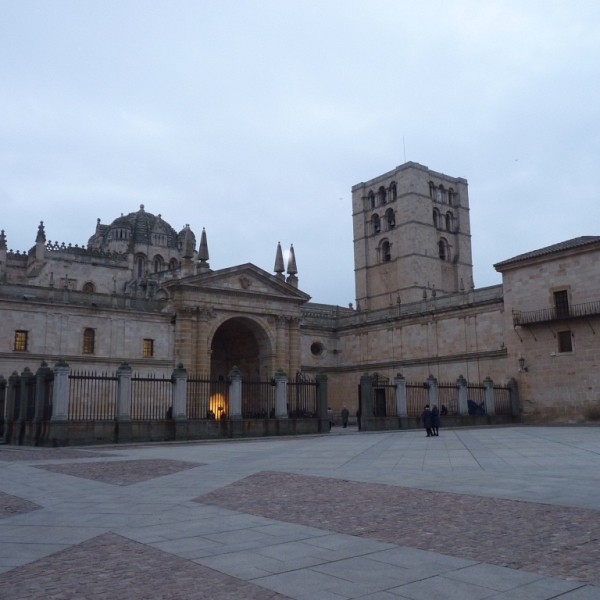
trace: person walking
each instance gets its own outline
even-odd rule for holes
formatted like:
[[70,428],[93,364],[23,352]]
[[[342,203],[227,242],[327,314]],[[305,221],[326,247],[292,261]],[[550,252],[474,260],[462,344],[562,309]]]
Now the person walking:
[[429,405],[426,405],[422,414],[422,419],[424,428],[426,429],[427,437],[432,437],[432,413],[430,409]]
[[433,405],[431,412],[432,418],[431,416],[432,430],[432,435],[439,436],[440,417],[440,413],[437,405]]
[[342,411],[341,413],[343,428],[347,428],[349,416],[349,412],[346,406],[344,406]]
[[329,421],[329,429],[331,432],[332,427],[334,424],[334,417],[332,409],[329,407],[328,406],[327,413]]
[[361,420],[362,412],[360,406],[359,407],[356,413],[357,423],[358,427],[358,431],[361,431]]

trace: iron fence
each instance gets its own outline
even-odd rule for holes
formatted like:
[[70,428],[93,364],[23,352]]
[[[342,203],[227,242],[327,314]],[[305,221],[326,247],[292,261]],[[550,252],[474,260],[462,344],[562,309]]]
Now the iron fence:
[[438,383],[438,407],[441,415],[454,415],[458,414],[458,388],[456,383],[446,382],[442,383]]
[[196,375],[190,375],[187,380],[187,395],[186,399],[187,409],[187,415],[189,419],[214,419],[227,418],[229,415],[229,382],[222,380],[213,380],[200,377]]
[[421,415],[426,404],[428,404],[428,389],[424,383],[411,382],[407,382],[406,385],[407,411],[408,416],[417,417]]
[[160,420],[172,418],[172,391],[173,385],[170,377],[151,375],[143,377],[136,373],[131,380],[131,420]]
[[318,417],[317,408],[317,390],[318,384],[307,376],[300,372],[297,372],[295,380],[287,383],[287,409],[290,418],[314,418]]
[[117,410],[117,401],[118,379],[116,374],[110,375],[106,373],[97,374],[93,372],[79,371],[69,373],[69,387],[68,420],[108,420],[116,418]]
[[27,391],[26,392],[27,396],[26,401],[26,421],[33,421],[35,416],[35,406],[37,382],[36,378],[31,378],[28,383],[26,387]]
[[486,414],[485,401],[485,387],[482,385],[468,385],[467,389],[468,411],[470,415],[481,415]]
[[512,413],[510,390],[507,386],[494,386],[494,399],[495,413],[498,415],[511,415]]
[[242,417],[246,419],[263,419],[275,417],[275,391],[274,382],[270,381],[263,382],[259,381],[246,381],[242,380]]
[[373,386],[373,415],[376,417],[397,416],[397,413],[395,397],[395,385],[385,383],[378,383]]

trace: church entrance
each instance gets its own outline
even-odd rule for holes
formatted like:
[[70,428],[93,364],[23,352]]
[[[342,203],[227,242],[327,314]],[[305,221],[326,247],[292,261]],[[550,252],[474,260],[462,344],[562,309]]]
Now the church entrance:
[[266,380],[272,376],[272,350],[268,336],[261,326],[251,319],[244,317],[234,317],[221,324],[213,336],[211,347],[211,379],[221,379],[226,381],[228,374],[235,365],[239,368],[244,379]]

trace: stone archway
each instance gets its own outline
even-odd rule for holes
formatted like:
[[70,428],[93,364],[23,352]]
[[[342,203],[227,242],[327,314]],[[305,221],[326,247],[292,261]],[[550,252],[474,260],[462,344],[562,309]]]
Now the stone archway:
[[222,323],[214,333],[211,344],[211,379],[226,379],[233,366],[237,366],[245,379],[258,379],[265,380],[272,376],[272,349],[270,340],[265,330],[255,321],[246,317],[234,317]]

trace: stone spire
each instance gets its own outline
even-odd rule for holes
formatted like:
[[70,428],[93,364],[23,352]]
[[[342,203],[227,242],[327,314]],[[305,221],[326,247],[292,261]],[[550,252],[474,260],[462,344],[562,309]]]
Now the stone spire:
[[209,263],[207,262],[209,259],[209,254],[207,240],[207,236],[204,228],[202,229],[201,239],[198,254],[197,273],[201,273],[210,271]]
[[6,231],[2,230],[0,232],[0,250],[7,250],[7,248],[5,232]]
[[37,234],[36,239],[36,243],[40,243],[40,242],[44,243],[46,242],[46,238],[44,226],[43,221],[40,221],[40,225],[39,225]]
[[294,249],[292,244],[290,248],[288,260],[287,270],[288,276],[286,282],[298,288],[298,280],[297,273],[298,273],[295,256]]
[[274,270],[277,278],[285,281],[285,275],[284,277],[285,268],[283,256],[280,242],[278,242],[275,261]]
[[182,231],[183,235],[182,246],[182,258],[187,259],[192,259],[194,255],[195,247],[195,242],[193,234],[190,228],[189,224],[186,224],[184,230]]

